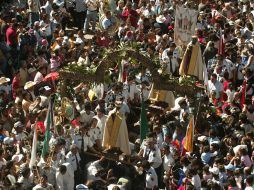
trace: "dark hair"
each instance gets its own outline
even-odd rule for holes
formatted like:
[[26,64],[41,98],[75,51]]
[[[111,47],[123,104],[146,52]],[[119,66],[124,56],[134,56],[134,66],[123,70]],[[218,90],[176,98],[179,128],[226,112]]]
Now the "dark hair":
[[59,168],[59,170],[61,174],[65,174],[67,170],[67,167],[65,165],[61,165]]
[[229,186],[234,187],[236,187],[237,186],[236,181],[234,177],[229,177],[228,180]]

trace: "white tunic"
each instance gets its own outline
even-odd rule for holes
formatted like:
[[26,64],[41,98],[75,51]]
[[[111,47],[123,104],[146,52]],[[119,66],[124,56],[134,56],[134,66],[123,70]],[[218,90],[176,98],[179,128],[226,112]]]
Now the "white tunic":
[[146,173],[146,188],[151,189],[155,188],[153,187],[158,187],[158,178],[155,170],[152,166]]
[[56,189],[59,190],[73,190],[74,188],[74,172],[70,164],[68,163],[64,163],[63,166],[64,164],[67,168],[67,170],[65,174],[61,174],[59,170],[56,173],[56,184],[57,182]]

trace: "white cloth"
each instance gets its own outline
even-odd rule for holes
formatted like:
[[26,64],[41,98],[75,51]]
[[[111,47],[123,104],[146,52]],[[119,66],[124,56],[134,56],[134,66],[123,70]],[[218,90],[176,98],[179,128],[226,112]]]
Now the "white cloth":
[[100,165],[100,161],[98,160],[87,164],[87,181],[91,181],[89,180],[93,181],[101,179],[99,178],[101,177],[96,177],[97,172],[102,169],[103,169]]
[[146,173],[146,188],[153,189],[154,187],[158,187],[158,178],[155,170],[152,166]]
[[[93,144],[90,138],[91,137],[89,137],[85,135],[83,136],[84,144],[84,151],[86,152],[88,148],[93,146]],[[82,136],[78,134],[79,135],[75,135],[73,140],[73,144],[76,144],[79,149],[80,150],[81,150],[82,144]]]
[[87,7],[89,11],[96,11],[98,7],[97,2],[96,0],[86,0]]
[[213,90],[214,91],[216,92],[216,97],[217,99],[220,98],[220,92],[223,92],[223,87],[222,82],[221,84],[218,80],[214,83],[210,80],[209,79],[207,89],[210,94]]
[[34,187],[33,188],[32,190],[54,190],[54,189],[53,185],[52,185],[48,183],[47,182],[47,186],[45,187],[40,184],[38,184]]
[[101,133],[100,138],[102,140],[104,132],[104,129],[106,124],[107,116],[103,115],[105,116],[103,116],[100,118],[98,118],[98,122],[97,125],[100,129]]
[[133,100],[135,98],[135,94],[138,94],[139,92],[135,83],[131,83],[133,84],[126,84],[125,87],[123,94],[125,96],[125,100],[129,100],[127,99]]
[[65,163],[62,165],[65,165],[67,169],[67,170],[65,174],[61,174],[59,170],[56,173],[56,179],[57,187],[56,185],[57,190],[73,190],[74,188],[74,172],[70,164],[69,163]]
[[88,133],[91,140],[94,145],[96,142],[96,140],[101,139],[101,135],[102,133],[99,127],[94,127],[96,128],[90,128],[90,129]]
[[147,157],[148,155],[148,160],[146,160],[150,163],[152,163],[152,167],[154,168],[158,168],[161,164],[162,163],[161,152],[159,148],[155,145],[154,149],[153,150],[148,148],[148,147],[145,146],[144,150],[143,157]]
[[[78,165],[81,160],[79,153],[78,152],[75,156],[70,150],[69,152],[66,156],[66,161],[71,164],[73,171],[77,171],[78,167]],[[76,158],[77,156],[77,160],[76,162]]]
[[43,81],[43,75],[39,72],[37,72],[34,78],[34,82],[37,84]]
[[172,155],[171,154],[170,152],[169,154],[164,156],[163,159],[163,167],[164,171],[168,171],[170,167],[170,165],[173,165],[174,163],[174,159]]
[[84,123],[84,125],[90,125],[91,122],[93,117],[95,116],[95,113],[91,111],[90,112],[88,115],[85,110],[82,110],[80,113],[81,117],[80,115],[80,121]]
[[201,180],[198,174],[196,174],[196,175],[192,177],[191,182],[194,186],[196,190],[200,190],[201,188]]

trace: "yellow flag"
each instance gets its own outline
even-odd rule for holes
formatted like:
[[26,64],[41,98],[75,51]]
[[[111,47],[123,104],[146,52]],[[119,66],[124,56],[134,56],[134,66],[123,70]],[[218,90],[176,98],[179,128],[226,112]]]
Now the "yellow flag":
[[184,149],[188,152],[192,152],[193,150],[193,146],[194,130],[194,116],[191,116],[187,129],[184,141]]
[[94,91],[93,90],[89,90],[88,95],[88,96],[91,102],[93,99],[96,95]]

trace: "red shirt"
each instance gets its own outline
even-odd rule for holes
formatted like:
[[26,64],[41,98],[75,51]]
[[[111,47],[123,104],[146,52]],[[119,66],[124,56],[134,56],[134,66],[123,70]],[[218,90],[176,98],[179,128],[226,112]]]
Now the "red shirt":
[[106,37],[98,37],[97,40],[97,44],[100,46],[104,47],[108,47],[110,43],[110,39]]
[[129,9],[125,9],[122,13],[122,18],[123,16],[124,20],[127,20],[130,15],[130,21],[132,26],[136,28],[137,28],[138,17],[138,13],[134,10],[130,9],[129,11]]
[[12,93],[14,101],[16,98],[16,93],[18,88],[20,88],[20,80],[16,78],[18,77],[15,76],[12,82]]
[[11,25],[7,30],[6,33],[6,39],[7,45],[12,46],[16,46],[17,44],[17,36],[16,32]]

